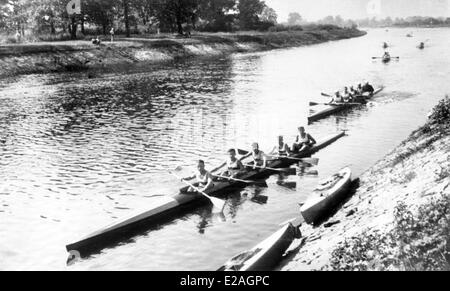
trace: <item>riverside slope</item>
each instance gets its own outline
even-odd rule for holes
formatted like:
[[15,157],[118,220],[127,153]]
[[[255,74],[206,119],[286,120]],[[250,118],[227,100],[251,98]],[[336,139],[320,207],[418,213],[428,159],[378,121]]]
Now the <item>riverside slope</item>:
[[[418,217],[413,219],[417,221],[413,229],[419,233],[411,232],[403,245],[396,238],[393,245],[384,239],[386,234],[404,231],[402,227],[395,229],[398,218],[395,214],[401,203],[413,217],[417,215],[418,209],[428,207],[434,201],[439,200],[448,204],[450,197],[450,99],[447,98],[444,118],[433,124],[431,121],[415,132],[397,148],[360,177],[360,187],[348,202],[328,222],[331,227],[325,228],[327,222],[318,228],[302,227],[305,239],[300,246],[298,242],[293,244],[291,253],[279,269],[291,271],[332,270],[407,270],[426,269],[423,262],[428,259],[421,252],[428,254],[437,249],[437,254],[442,252],[436,245],[443,247],[446,254],[445,241],[449,242],[449,234],[445,235],[450,215],[449,211],[446,207],[436,208],[445,210],[434,210],[428,215],[433,218],[442,217],[439,223],[434,223],[428,227],[420,227],[422,222]],[[411,267],[399,253],[415,253],[419,253],[417,266]],[[435,228],[445,230],[441,233],[429,230]],[[430,221],[427,216],[422,214],[422,221]],[[433,270],[442,269],[434,266]],[[446,224],[440,227],[440,223]]]
[[172,35],[156,36],[149,38],[122,38],[113,43],[105,41],[99,46],[94,45],[89,41],[73,41],[47,42],[13,45],[0,45],[0,76],[67,71],[76,71],[96,69],[101,69],[112,66],[131,65],[139,63],[149,64],[166,62],[189,57],[212,57],[242,52],[254,52],[307,45],[362,36],[367,33],[356,29],[326,28],[313,28],[300,31],[266,32],[212,33],[207,34],[203,33],[194,34],[191,38],[180,38]]

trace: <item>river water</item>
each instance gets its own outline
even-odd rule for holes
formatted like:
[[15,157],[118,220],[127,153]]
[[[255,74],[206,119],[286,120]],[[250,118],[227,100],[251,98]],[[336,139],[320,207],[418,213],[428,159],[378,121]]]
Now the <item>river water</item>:
[[[214,270],[232,256],[251,247],[275,231],[280,223],[299,215],[298,203],[305,201],[318,182],[345,166],[351,165],[355,178],[384,156],[424,122],[430,109],[450,91],[450,29],[373,29],[365,37],[304,47],[249,54],[239,54],[216,59],[190,59],[169,65],[143,66],[99,73],[90,80],[85,73],[24,76],[0,80],[0,269],[105,270]],[[287,179],[298,184],[294,190],[277,185],[277,177],[269,178],[267,190],[250,187],[228,197],[224,218],[212,215],[210,205],[200,208],[103,251],[73,265],[67,267],[65,245],[126,215],[142,208],[161,196],[175,194],[182,184],[164,171],[181,165],[188,170],[199,158],[206,159],[209,168],[215,166],[222,160],[227,149],[232,146],[247,147],[254,141],[259,141],[263,149],[268,150],[276,143],[276,136],[282,134],[290,142],[296,133],[296,127],[306,124],[310,101],[328,102],[319,92],[332,92],[346,85],[355,84],[364,79],[386,89],[367,106],[320,121],[308,127],[308,131],[318,139],[341,130],[348,130],[348,136],[317,154],[320,159],[319,176],[294,176]],[[390,54],[401,58],[386,65],[372,60],[371,56],[382,56],[382,41],[391,43]],[[260,203],[250,198],[254,193],[268,197],[267,203]],[[415,47],[426,39],[428,47],[422,51]],[[413,31],[414,39],[404,36]]]

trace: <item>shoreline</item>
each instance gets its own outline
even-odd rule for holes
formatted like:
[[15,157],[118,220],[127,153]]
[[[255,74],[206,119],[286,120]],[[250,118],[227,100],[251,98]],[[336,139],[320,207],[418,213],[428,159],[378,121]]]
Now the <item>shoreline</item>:
[[262,33],[258,32],[250,32],[203,34],[196,34],[189,38],[179,38],[171,36],[148,38],[119,38],[113,43],[106,41],[99,46],[94,45],[89,41],[75,41],[45,42],[15,45],[0,45],[0,77],[13,76],[25,74],[41,74],[55,72],[86,71],[102,69],[108,67],[141,63],[146,64],[154,64],[168,62],[180,59],[194,57],[214,57],[236,53],[257,52],[283,48],[296,47],[317,44],[329,41],[340,40],[363,36],[366,32],[355,29],[348,29],[334,28],[332,29],[318,29],[299,31],[269,32]]
[[[434,109],[434,113],[426,124],[415,132],[394,150],[359,177],[359,187],[356,191],[335,215],[316,228],[304,224],[301,229],[305,238],[294,243],[278,270],[287,271],[340,271],[433,270],[448,269],[450,265],[448,222],[450,218],[450,142],[450,99],[446,98]],[[440,114],[440,118],[432,118]]]

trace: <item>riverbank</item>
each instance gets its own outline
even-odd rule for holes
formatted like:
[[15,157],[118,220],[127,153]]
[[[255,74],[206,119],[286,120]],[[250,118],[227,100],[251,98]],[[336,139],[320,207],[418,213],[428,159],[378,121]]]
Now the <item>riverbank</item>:
[[96,70],[111,66],[139,63],[158,63],[171,61],[182,58],[193,57],[211,57],[242,52],[253,52],[315,44],[324,42],[359,37],[367,33],[354,29],[345,29],[334,27],[325,26],[306,29],[299,31],[265,32],[246,32],[234,33],[196,34],[189,38],[180,38],[170,35],[148,38],[119,38],[113,44],[105,40],[100,46],[94,45],[89,41],[70,41],[4,45],[0,46],[0,76],[67,71]]
[[450,264],[450,100],[447,96],[434,110],[427,124],[413,133],[409,138],[372,168],[360,177],[360,186],[356,193],[335,216],[318,228],[303,226],[302,230],[305,240],[289,256],[282,265],[281,270],[436,270],[450,270]]

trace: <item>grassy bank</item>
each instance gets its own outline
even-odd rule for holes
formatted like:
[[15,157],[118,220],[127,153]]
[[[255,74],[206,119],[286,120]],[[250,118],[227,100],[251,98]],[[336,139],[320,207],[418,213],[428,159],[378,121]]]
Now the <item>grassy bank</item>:
[[366,33],[355,29],[344,29],[333,27],[315,27],[307,28],[302,31],[258,32],[223,33],[207,34],[198,33],[189,38],[180,38],[170,35],[128,38],[119,38],[112,44],[106,38],[101,45],[97,46],[86,40],[80,41],[40,42],[25,44],[0,45],[0,76],[34,73],[42,73],[58,71],[90,70],[112,65],[131,64],[141,62],[153,63],[171,61],[181,58],[200,56],[215,56],[239,52],[252,52],[314,44],[329,41],[344,39],[361,36]]
[[435,108],[426,125],[416,131],[396,149],[371,169],[360,177],[360,187],[357,192],[329,222],[328,227],[322,226],[317,228],[307,227],[303,230],[306,240],[283,264],[282,270],[450,270],[450,101],[448,97]]

